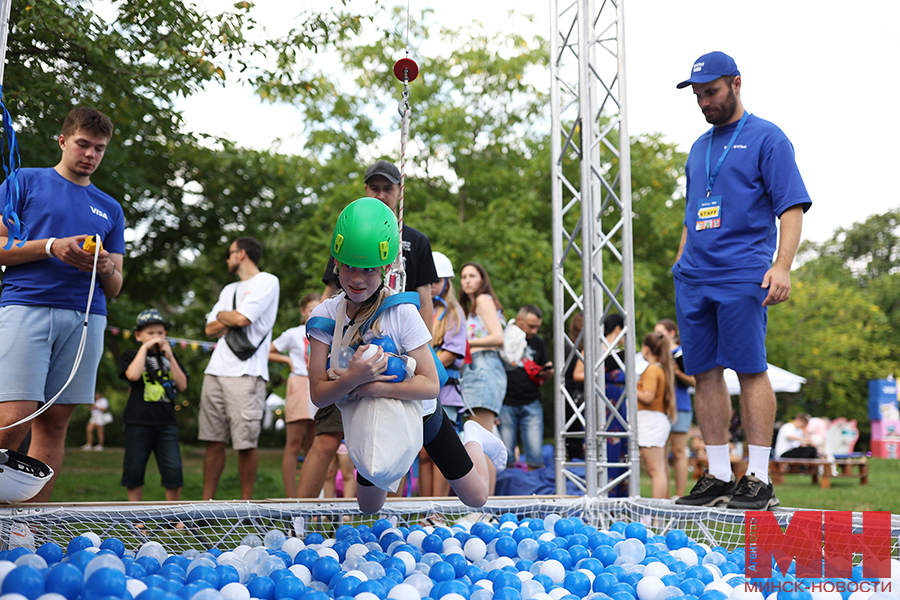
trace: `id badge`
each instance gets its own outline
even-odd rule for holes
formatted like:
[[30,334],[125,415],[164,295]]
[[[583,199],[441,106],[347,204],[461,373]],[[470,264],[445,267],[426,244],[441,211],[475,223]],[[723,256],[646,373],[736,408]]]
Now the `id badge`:
[[711,196],[713,197],[703,198],[699,201],[695,230],[700,231],[717,228],[721,226],[722,196]]

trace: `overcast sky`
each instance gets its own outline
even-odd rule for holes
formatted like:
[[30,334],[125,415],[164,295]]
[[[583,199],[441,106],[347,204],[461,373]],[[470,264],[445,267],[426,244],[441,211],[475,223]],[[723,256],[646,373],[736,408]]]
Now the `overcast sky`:
[[[626,57],[629,129],[632,136],[658,131],[685,152],[708,127],[689,89],[676,90],[675,83],[687,78],[695,58],[707,52],[720,49],[735,58],[743,78],[742,97],[746,110],[779,126],[792,141],[813,205],[804,222],[804,239],[825,241],[836,229],[900,206],[900,195],[893,176],[900,168],[898,118],[888,114],[900,95],[900,3],[895,0],[868,0],[852,3],[827,0],[755,0],[751,3],[713,0],[625,0]],[[275,138],[303,129],[301,114],[291,107],[260,104],[247,89],[215,89],[181,103],[192,130],[225,135],[248,147],[267,148]],[[413,12],[432,5],[436,21],[459,26],[477,18],[491,28],[516,27],[519,33],[549,36],[549,0],[493,0],[489,3],[470,0],[411,2]],[[260,0],[258,18],[274,27],[288,22],[298,2],[283,0]],[[506,14],[511,8],[538,16],[530,27],[520,20],[511,25]],[[235,120],[235,109],[253,117]],[[290,141],[281,150],[290,151]]]

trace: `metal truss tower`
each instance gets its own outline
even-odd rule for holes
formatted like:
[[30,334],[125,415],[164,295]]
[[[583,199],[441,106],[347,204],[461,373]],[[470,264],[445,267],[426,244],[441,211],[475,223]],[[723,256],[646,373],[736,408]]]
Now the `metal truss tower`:
[[[551,0],[551,39],[552,181],[554,333],[556,452],[555,458],[557,494],[566,494],[566,481],[573,481],[589,496],[602,496],[626,480],[630,496],[639,496],[639,458],[636,435],[635,335],[630,152],[626,115],[625,59],[623,0]],[[607,398],[605,368],[608,358],[626,373],[623,395],[618,403]],[[571,396],[564,386],[566,369],[576,360],[584,361],[584,402]],[[607,314],[619,312],[625,320],[624,332],[608,343],[602,325]],[[567,461],[566,441],[585,439],[584,464]],[[573,344],[567,336],[568,323],[577,311],[585,315],[582,336]],[[585,466],[585,477],[575,474],[575,466]],[[617,459],[615,448],[628,448]],[[624,349],[620,356],[614,352],[619,344]]]

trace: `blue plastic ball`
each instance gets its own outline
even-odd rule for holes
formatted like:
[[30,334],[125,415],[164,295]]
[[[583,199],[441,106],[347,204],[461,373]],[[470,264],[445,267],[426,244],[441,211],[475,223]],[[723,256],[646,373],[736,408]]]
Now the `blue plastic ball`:
[[616,553],[612,547],[603,545],[596,548],[592,554],[592,557],[600,561],[604,567],[614,564],[617,558]]
[[148,588],[159,588],[166,580],[161,576],[154,574],[143,578],[143,581]]
[[60,546],[53,542],[47,542],[39,547],[36,551],[35,554],[42,557],[47,562],[49,566],[62,560],[64,552]]
[[432,533],[423,538],[422,543],[422,549],[427,553],[435,553],[439,554],[443,552],[443,544],[444,538],[436,533]]
[[578,571],[574,571],[568,573],[565,577],[563,583],[564,588],[579,598],[584,598],[591,590],[591,582],[588,576],[582,572]]
[[45,583],[43,575],[40,570],[27,565],[25,566],[18,566],[7,573],[2,582],[2,594],[8,594],[13,593],[20,594],[30,600],[34,600],[44,592]]
[[518,543],[512,536],[502,536],[496,540],[495,550],[500,557],[514,557],[517,555]]
[[449,555],[445,558],[445,562],[453,566],[455,570],[456,576],[458,578],[464,575],[468,566],[468,562],[463,555],[454,553]]
[[356,591],[361,582],[359,578],[352,576],[348,576],[342,577],[333,588],[335,597],[344,596],[355,596],[357,592]]
[[667,586],[673,586],[677,587],[681,583],[681,579],[676,573],[670,573],[665,575],[660,578],[663,583]]
[[376,536],[380,538],[384,531],[391,528],[393,526],[389,520],[383,518],[376,521],[372,526],[372,531]]
[[214,568],[202,565],[196,567],[188,574],[186,579],[187,583],[191,583],[199,581],[206,581],[218,589],[219,579],[218,574]]
[[65,563],[57,564],[50,568],[46,575],[45,588],[45,593],[56,593],[65,597],[69,600],[75,600],[81,593],[83,585],[83,574],[77,567]]
[[609,595],[613,587],[619,583],[615,575],[605,572],[597,575],[593,582],[592,589],[593,591]]
[[617,522],[612,523],[608,530],[610,530],[624,535],[625,528],[627,526],[625,522],[619,521],[615,521]]
[[704,592],[699,596],[699,600],[726,600],[727,597],[725,593],[719,590],[712,589]]
[[558,549],[553,551],[548,555],[547,560],[556,560],[561,563],[566,570],[570,570],[573,564],[573,560],[571,554],[566,550]]
[[330,556],[323,556],[318,559],[310,570],[314,580],[326,583],[337,573],[341,571],[341,565],[337,560]]
[[391,338],[385,337],[375,337],[368,343],[373,345],[380,346],[384,352],[389,353],[398,354],[397,347],[395,343]]
[[101,550],[110,550],[114,552],[117,556],[121,558],[124,554],[125,548],[124,543],[120,539],[116,538],[108,538],[102,542],[100,546]]
[[710,570],[700,564],[687,569],[685,572],[685,578],[694,578],[698,579],[706,585],[710,583],[714,580],[714,576]]
[[322,544],[324,541],[324,536],[317,532],[313,532],[308,534],[304,541],[307,546],[315,544]]
[[496,529],[492,525],[482,522],[478,522],[473,525],[470,531],[471,534],[480,538],[486,543],[490,542],[494,537],[496,533]]
[[580,563],[576,563],[577,569],[584,569],[592,572],[595,576],[600,574],[604,572],[604,568],[602,562],[595,558],[588,557],[581,560]]
[[356,594],[358,595],[364,592],[369,592],[374,594],[382,600],[385,600],[387,593],[384,586],[380,581],[374,580],[370,580],[360,583],[356,590]]
[[99,600],[107,596],[114,596],[121,599],[126,590],[126,578],[124,574],[117,570],[112,568],[105,567],[94,571],[86,581],[84,589],[84,594],[87,600]]
[[630,592],[630,590],[625,591],[619,590],[614,593],[610,595],[611,600],[634,600],[636,596]]
[[195,583],[190,583],[180,588],[176,593],[183,600],[190,600],[193,596],[204,588],[199,585]]
[[524,539],[534,539],[535,535],[529,527],[521,526],[512,531],[512,537],[517,543]]
[[323,592],[315,590],[308,589],[303,595],[300,600],[331,600],[330,596]]
[[522,600],[522,596],[520,591],[510,587],[504,587],[506,588],[495,589],[493,595],[493,600]]
[[554,532],[557,536],[564,537],[574,534],[575,527],[574,523],[570,519],[562,518],[557,520],[553,527]]
[[277,569],[269,574],[269,576],[277,585],[283,578],[288,577],[297,578],[292,572],[287,569]]
[[642,542],[646,542],[647,538],[647,531],[646,526],[639,522],[633,522],[626,525],[624,532],[626,539],[630,538],[637,539]]
[[[474,582],[478,581],[485,578],[486,574],[484,570],[479,567],[474,565],[471,565],[466,568],[465,575],[470,580]],[[435,564],[441,564],[440,562]]]
[[88,538],[84,536],[76,536],[68,543],[66,553],[71,556],[77,552],[88,548],[93,547],[93,542]]
[[147,572],[150,575],[156,574],[159,570],[161,566],[158,560],[150,556],[144,556],[135,560],[135,564],[141,565]]
[[295,555],[293,562],[293,564],[306,566],[310,571],[319,558],[319,556],[315,549],[307,549],[302,550]]
[[454,566],[446,562],[438,562],[431,566],[428,575],[434,582],[439,582],[452,580],[456,578],[456,572]]
[[498,589],[503,588],[510,587],[521,593],[522,587],[522,582],[517,575],[501,570],[493,581],[494,592],[496,593]]
[[636,592],[634,586],[624,582],[620,582],[615,585],[611,590],[610,596],[615,598],[617,594],[625,593],[629,595],[632,599],[636,598]]
[[[300,579],[293,577],[284,577],[277,582],[274,591],[276,600],[288,599],[295,600],[305,593],[306,587]],[[356,579],[352,577],[348,579]]]
[[135,563],[131,563],[126,565],[125,570],[126,576],[135,579],[143,580],[148,575],[145,569],[139,564]]
[[264,576],[258,576],[247,581],[247,590],[250,592],[251,598],[257,598],[261,600],[275,600],[275,583],[271,578]]

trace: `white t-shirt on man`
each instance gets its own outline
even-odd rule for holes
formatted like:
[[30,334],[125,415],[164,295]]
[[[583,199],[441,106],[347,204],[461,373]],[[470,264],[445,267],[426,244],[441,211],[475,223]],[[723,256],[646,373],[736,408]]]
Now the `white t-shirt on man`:
[[205,372],[206,374],[227,377],[236,377],[246,375],[259,376],[268,381],[268,358],[272,333],[277,315],[280,288],[278,278],[270,273],[261,272],[247,280],[235,282],[225,286],[212,310],[207,316],[207,324],[215,321],[219,312],[235,310],[247,318],[251,323],[244,329],[251,344],[259,344],[257,351],[245,361],[238,359],[231,350],[223,336],[217,343]]

